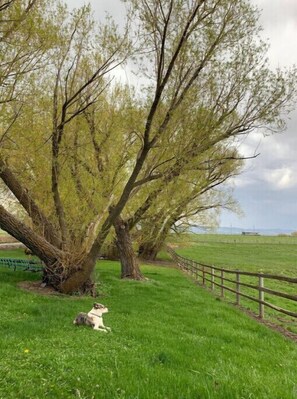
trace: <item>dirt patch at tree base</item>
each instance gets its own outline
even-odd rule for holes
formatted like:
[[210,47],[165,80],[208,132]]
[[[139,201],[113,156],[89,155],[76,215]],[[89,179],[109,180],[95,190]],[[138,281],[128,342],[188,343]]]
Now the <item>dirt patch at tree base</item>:
[[[78,292],[77,293],[69,294],[64,294],[54,289],[53,287],[49,286],[43,284],[42,281],[24,281],[18,283],[17,286],[21,289],[28,292],[35,293],[40,295],[49,296],[56,296],[65,298],[78,299],[84,297],[90,298],[93,297],[89,294],[82,294]],[[96,297],[102,297],[102,294],[97,294]]]
[[61,296],[66,297],[67,295],[60,293],[57,291],[52,287],[44,285],[41,281],[24,281],[17,284],[18,287],[26,291],[37,293],[41,295],[50,295]]

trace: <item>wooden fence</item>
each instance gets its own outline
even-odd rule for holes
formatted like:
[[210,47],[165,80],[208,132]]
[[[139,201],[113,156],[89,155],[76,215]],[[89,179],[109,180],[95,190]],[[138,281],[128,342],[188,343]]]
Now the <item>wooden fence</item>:
[[[290,294],[273,290],[265,287],[265,282],[268,280],[275,280],[295,284],[297,292],[297,278],[276,275],[263,273],[257,273],[226,269],[208,265],[192,260],[183,257],[179,255],[171,248],[167,246],[167,250],[177,265],[183,270],[187,272],[200,284],[205,287],[210,287],[213,291],[217,286],[220,290],[220,296],[225,297],[225,291],[229,291],[235,295],[235,303],[240,306],[240,298],[243,297],[255,302],[258,304],[258,316],[263,319],[265,315],[265,306],[286,315],[297,318],[297,312],[284,309],[265,300],[265,293],[292,301],[296,302],[296,311],[297,309],[297,295]],[[242,281],[241,276],[247,276],[256,278],[256,283],[252,284]],[[241,287],[245,287],[255,291],[257,295],[253,296],[242,292]],[[226,283],[231,283],[231,287],[227,286]]]

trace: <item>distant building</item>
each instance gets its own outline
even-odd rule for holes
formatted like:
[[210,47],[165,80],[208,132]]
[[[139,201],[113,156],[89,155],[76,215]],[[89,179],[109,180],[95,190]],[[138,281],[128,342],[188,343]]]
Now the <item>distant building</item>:
[[260,233],[258,232],[254,232],[244,231],[243,230],[242,235],[253,236],[260,236]]

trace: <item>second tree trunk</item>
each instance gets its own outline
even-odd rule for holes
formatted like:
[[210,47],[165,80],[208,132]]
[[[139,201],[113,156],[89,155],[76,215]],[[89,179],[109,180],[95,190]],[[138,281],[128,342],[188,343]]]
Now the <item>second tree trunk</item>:
[[131,239],[128,225],[120,216],[115,220],[114,226],[116,234],[116,243],[119,253],[120,260],[121,264],[121,278],[125,278],[137,280],[141,280],[144,278],[140,270],[138,261],[134,253]]

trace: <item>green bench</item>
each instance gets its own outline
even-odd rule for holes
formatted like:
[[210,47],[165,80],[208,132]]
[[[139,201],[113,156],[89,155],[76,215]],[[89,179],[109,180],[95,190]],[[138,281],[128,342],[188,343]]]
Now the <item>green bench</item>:
[[18,270],[36,272],[42,271],[43,267],[41,260],[29,259],[7,258],[0,258],[0,266],[4,266],[13,269],[14,271]]

